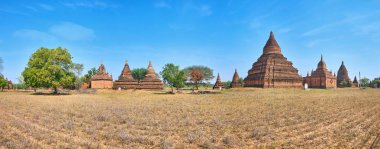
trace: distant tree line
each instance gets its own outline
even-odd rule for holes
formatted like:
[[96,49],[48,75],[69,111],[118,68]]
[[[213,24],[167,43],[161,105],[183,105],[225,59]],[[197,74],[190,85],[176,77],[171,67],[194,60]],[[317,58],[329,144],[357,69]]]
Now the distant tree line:
[[[15,84],[15,88],[21,89],[32,88],[35,90],[39,88],[52,88],[54,94],[58,94],[58,88],[79,89],[83,83],[90,84],[92,75],[93,76],[99,71],[95,68],[91,68],[87,73],[82,76],[83,64],[73,63],[71,54],[69,53],[67,49],[60,47],[52,49],[42,47],[33,53],[28,62],[27,66],[18,79],[19,83]],[[165,85],[171,88],[171,92],[174,93],[174,89],[178,90],[185,87],[190,87],[194,90],[198,90],[202,84],[206,88],[211,85],[210,82],[214,77],[213,70],[206,66],[198,66],[198,65],[186,67],[185,69],[182,69],[177,65],[169,63],[165,65],[160,73],[155,75],[159,78],[161,75]],[[133,78],[140,82],[145,76],[147,70],[144,68],[136,68],[131,70]],[[0,75],[0,87],[7,83],[2,75]],[[0,71],[2,68],[2,59],[0,59]]]

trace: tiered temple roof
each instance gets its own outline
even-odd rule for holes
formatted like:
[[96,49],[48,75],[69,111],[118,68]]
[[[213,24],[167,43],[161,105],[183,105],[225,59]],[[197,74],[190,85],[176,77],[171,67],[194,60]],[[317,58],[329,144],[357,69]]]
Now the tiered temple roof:
[[354,79],[353,83],[359,84],[358,83],[356,76],[355,75]]
[[122,89],[136,89],[138,86],[138,81],[133,78],[128,62],[129,61],[126,61],[123,69],[118,79],[118,80],[115,81],[113,87],[115,89],[121,88]]
[[334,73],[334,76],[331,70],[330,72],[327,68],[326,64],[323,59],[323,56],[321,56],[321,58],[318,64],[318,66],[316,70],[315,71],[313,70],[312,69],[310,77],[308,73],[304,80],[304,82],[308,84],[310,88],[335,88],[336,86],[336,77]]
[[113,75],[109,75],[108,72],[107,73],[105,67],[102,63],[99,68],[97,73],[91,77],[91,81],[102,80],[108,80],[113,81],[112,76]]
[[235,88],[242,87],[242,85],[239,81],[239,76],[236,68],[235,71],[235,72],[233,76],[231,84],[231,88]]
[[[352,82],[351,81],[351,80],[348,75],[348,72],[345,66],[343,60],[342,63],[338,71],[337,78],[337,86],[340,87],[351,87]],[[347,85],[342,85],[341,83],[342,81],[346,81],[347,83]]]
[[103,89],[108,88],[112,88],[113,84],[113,80],[112,75],[109,75],[106,71],[105,67],[102,63],[99,68],[97,73],[93,76],[91,78],[91,88]]
[[141,89],[159,90],[162,90],[163,88],[163,82],[159,79],[157,77],[154,69],[152,65],[151,61],[149,61],[149,64],[144,78],[141,80],[138,88]]
[[286,59],[281,52],[281,49],[274,36],[273,32],[270,32],[269,38],[263,49],[263,53],[258,59],[254,64],[253,62],[252,68],[248,72],[248,76],[244,80],[244,86],[247,87],[277,88],[278,87],[284,88],[291,87],[302,88],[302,77],[298,74],[298,70],[292,66],[294,64]]
[[219,73],[218,74],[217,79],[213,87],[213,89],[219,89],[224,88],[224,86],[222,82],[221,81]]
[[353,82],[352,83],[352,87],[359,87],[359,84],[355,75]]

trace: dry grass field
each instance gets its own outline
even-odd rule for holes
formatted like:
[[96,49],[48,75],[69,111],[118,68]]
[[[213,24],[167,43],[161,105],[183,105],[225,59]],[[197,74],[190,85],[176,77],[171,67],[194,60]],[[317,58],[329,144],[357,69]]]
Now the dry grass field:
[[304,91],[300,90],[242,89],[240,90],[227,90],[219,94],[200,95],[182,94],[170,95],[144,91],[99,91],[95,94],[82,94],[76,93],[58,96],[32,95],[28,93],[0,92],[0,148],[283,148],[371,148],[369,147],[379,148],[380,118],[380,90],[372,89],[361,90],[357,89],[315,90]]

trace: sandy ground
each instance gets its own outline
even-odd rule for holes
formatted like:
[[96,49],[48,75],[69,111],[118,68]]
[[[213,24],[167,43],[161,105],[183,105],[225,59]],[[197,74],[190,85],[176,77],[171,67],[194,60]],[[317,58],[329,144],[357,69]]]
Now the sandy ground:
[[361,90],[357,89],[313,90],[305,91],[301,90],[269,89],[240,89],[222,91],[221,94],[200,95],[182,94],[171,95],[145,91],[99,91],[95,94],[85,94],[73,93],[69,95],[54,96],[48,95],[30,95],[32,93],[0,92],[0,148],[283,148],[368,148],[372,147],[379,148],[380,121],[380,90],[372,89]]

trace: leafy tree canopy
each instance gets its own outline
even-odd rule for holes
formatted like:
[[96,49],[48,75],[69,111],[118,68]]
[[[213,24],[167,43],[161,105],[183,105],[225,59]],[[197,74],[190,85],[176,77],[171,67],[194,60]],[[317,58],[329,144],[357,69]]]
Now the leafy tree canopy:
[[169,63],[164,66],[162,71],[160,73],[163,78],[165,84],[169,85],[171,88],[173,93],[173,88],[174,86],[177,90],[180,88],[184,87],[185,76],[185,72],[179,69],[179,66],[177,66],[171,63]]
[[205,81],[207,82],[213,79],[214,78],[213,74],[213,70],[210,68],[206,66],[202,66],[194,65],[196,66],[191,66],[184,69],[183,71],[185,71],[185,76],[190,79],[188,80],[191,81],[194,85],[197,90],[198,88],[200,83],[203,83]]
[[54,87],[54,93],[57,93],[57,87],[63,86],[69,86],[73,84],[75,75],[73,71],[75,65],[72,61],[72,57],[68,50],[60,47],[53,49],[44,48],[42,47],[32,54],[26,67],[22,74],[24,78],[25,83],[29,86],[36,88],[41,87],[47,88]]
[[91,77],[96,74],[98,70],[94,67],[92,68],[89,70],[88,70],[87,74],[84,75],[82,79],[82,82],[88,83],[89,85]]
[[370,80],[368,78],[364,77],[365,78],[360,79],[360,83],[361,87],[368,87],[370,82]]
[[2,74],[0,74],[0,87],[2,92],[5,86],[6,87],[8,85],[8,81],[6,80]]
[[229,81],[225,81],[227,82],[222,82],[225,89],[227,89],[231,88],[231,83],[233,82]]
[[144,78],[147,70],[144,68],[136,68],[132,70],[131,71],[132,77],[139,82]]
[[202,66],[196,65],[194,66],[187,67],[183,70],[186,72],[186,76],[189,77],[191,77],[191,74],[193,70],[194,70],[201,71],[199,72],[203,75],[203,79],[201,80],[208,81],[209,81],[213,79],[214,78],[213,71],[212,69],[206,66]]

